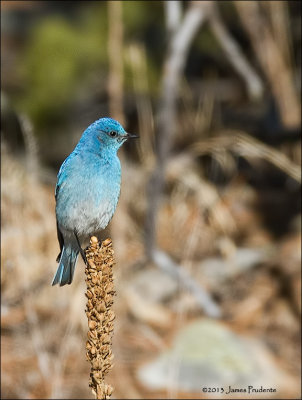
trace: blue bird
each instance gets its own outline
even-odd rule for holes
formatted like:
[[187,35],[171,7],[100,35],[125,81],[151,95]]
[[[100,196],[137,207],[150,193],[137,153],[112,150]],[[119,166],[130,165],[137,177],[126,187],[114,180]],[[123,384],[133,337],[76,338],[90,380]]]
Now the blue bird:
[[117,154],[118,150],[126,140],[137,136],[126,132],[119,122],[110,118],[101,118],[93,123],[86,129],[74,150],[65,160],[59,170],[55,192],[56,205],[57,234],[60,247],[60,252],[57,258],[59,265],[51,285],[59,284],[61,286],[72,282],[79,251],[86,263],[86,256],[80,244],[91,236],[96,235],[107,226],[115,211],[120,194],[121,172],[120,162]]

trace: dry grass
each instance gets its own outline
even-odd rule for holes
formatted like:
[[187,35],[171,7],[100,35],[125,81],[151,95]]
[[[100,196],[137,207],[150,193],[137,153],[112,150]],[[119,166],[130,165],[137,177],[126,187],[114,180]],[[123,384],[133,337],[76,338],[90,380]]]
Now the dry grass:
[[301,170],[300,166],[291,161],[286,155],[279,151],[242,132],[234,131],[227,131],[224,135],[200,142],[195,143],[192,147],[193,153],[200,155],[210,153],[218,158],[218,154],[225,155],[226,151],[232,151],[237,154],[248,159],[252,159],[256,158],[265,160],[281,170],[287,174],[298,182],[301,182]]
[[[296,386],[277,394],[285,399],[289,393],[299,392],[299,354],[293,350],[299,342],[299,299],[299,239],[295,232],[279,241],[273,238],[263,224],[257,205],[258,193],[241,179],[232,181],[222,191],[200,176],[193,159],[176,160],[168,169],[169,195],[165,197],[159,214],[158,241],[162,249],[191,272],[192,276],[219,299],[225,321],[232,330],[262,338],[272,347],[277,364],[293,376]],[[86,385],[90,367],[85,358],[85,338],[87,330],[87,320],[85,314],[85,276],[83,263],[79,260],[73,284],[62,288],[50,287],[51,279],[56,268],[55,260],[59,247],[56,240],[53,188],[32,179],[23,166],[4,152],[2,158],[2,228],[2,393],[4,398],[92,398]],[[156,301],[135,291],[135,302],[129,290],[137,275],[154,268],[148,264],[140,268],[143,257],[142,228],[147,203],[143,188],[147,178],[147,167],[137,168],[127,160],[123,160],[123,206],[114,217],[117,230],[120,223],[125,227],[122,247],[115,245],[117,264],[115,268],[117,297],[114,306],[116,316],[113,349],[116,365],[107,377],[108,385],[113,385],[115,398],[163,398],[169,396],[168,391],[151,391],[142,386],[135,377],[136,370],[143,363],[170,346],[173,336],[191,319],[203,317],[202,312],[192,297],[182,289],[161,301]],[[242,272],[220,284],[214,286],[209,276],[197,274],[201,261],[211,256],[226,258],[240,245],[260,248],[271,247],[271,260],[250,272]],[[193,393],[172,392],[174,396],[201,397]],[[160,286],[160,280],[145,282],[148,288]],[[145,303],[148,317],[138,308]]]

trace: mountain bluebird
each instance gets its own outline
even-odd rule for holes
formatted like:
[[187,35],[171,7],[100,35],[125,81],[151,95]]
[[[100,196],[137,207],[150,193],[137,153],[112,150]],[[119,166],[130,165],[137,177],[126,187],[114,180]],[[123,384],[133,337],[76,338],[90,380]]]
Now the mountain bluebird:
[[118,122],[110,118],[101,118],[93,123],[86,129],[74,150],[63,163],[59,171],[55,192],[56,204],[57,232],[60,249],[60,253],[57,258],[59,265],[51,285],[59,284],[61,286],[72,282],[79,251],[86,262],[85,254],[81,246],[82,242],[97,234],[107,226],[115,211],[120,194],[121,172],[120,162],[116,152],[127,139],[138,136],[127,133]]

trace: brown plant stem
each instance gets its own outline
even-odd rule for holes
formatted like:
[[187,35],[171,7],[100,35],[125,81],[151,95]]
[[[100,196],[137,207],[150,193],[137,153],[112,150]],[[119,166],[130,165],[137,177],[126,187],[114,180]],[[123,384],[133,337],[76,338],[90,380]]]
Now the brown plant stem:
[[181,20],[177,17],[173,23],[173,32],[170,32],[167,55],[164,62],[161,89],[161,93],[159,101],[156,122],[157,139],[156,150],[156,165],[148,183],[147,190],[147,194],[149,202],[145,225],[145,249],[147,257],[152,259],[152,253],[156,246],[156,226],[157,216],[165,182],[165,176],[167,163],[170,156],[173,140],[177,130],[177,101],[179,94],[181,79],[185,66],[190,47],[200,27],[206,19],[210,5],[212,4],[208,1],[198,1],[188,3],[190,4]]
[[108,15],[108,19],[109,23],[108,28],[108,58],[109,64],[108,83],[109,105],[110,115],[117,120],[123,125],[125,122],[125,117],[123,107],[123,84],[124,80],[123,71],[123,15],[123,6],[122,1],[107,1]]
[[114,264],[114,253],[111,239],[107,239],[100,244],[96,237],[91,237],[90,241],[90,245],[86,250],[87,264],[85,269],[87,289],[86,294],[87,300],[86,309],[86,313],[88,320],[88,339],[86,343],[87,357],[91,364],[91,369],[89,383],[93,393],[97,399],[110,399],[113,388],[105,383],[105,377],[112,367],[112,362],[113,358],[112,349],[113,322],[115,315],[111,308],[115,293],[114,289],[112,268]]
[[[250,38],[255,53],[271,87],[272,92],[279,110],[282,121],[285,127],[293,129],[301,125],[301,103],[295,87],[293,70],[288,63],[285,55],[283,49],[284,44],[279,42],[274,36],[274,31],[271,29],[269,21],[265,16],[262,9],[262,3],[258,1],[233,1],[244,27]],[[271,7],[269,12],[278,11]]]

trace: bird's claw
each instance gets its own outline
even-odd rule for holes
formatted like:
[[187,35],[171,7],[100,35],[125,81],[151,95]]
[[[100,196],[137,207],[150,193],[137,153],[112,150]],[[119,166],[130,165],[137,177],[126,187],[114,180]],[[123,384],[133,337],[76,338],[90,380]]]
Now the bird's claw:
[[85,264],[86,265],[88,264],[85,252],[82,248],[77,234],[78,233],[74,232],[76,238],[80,253]]

